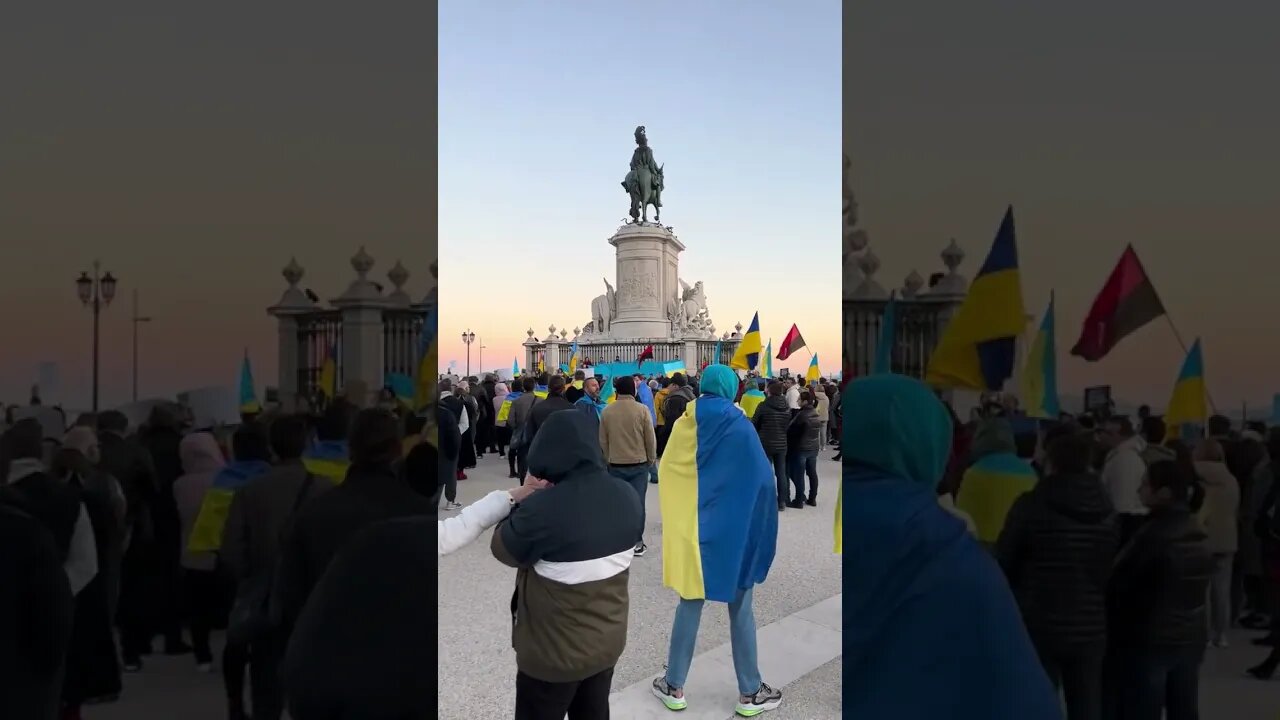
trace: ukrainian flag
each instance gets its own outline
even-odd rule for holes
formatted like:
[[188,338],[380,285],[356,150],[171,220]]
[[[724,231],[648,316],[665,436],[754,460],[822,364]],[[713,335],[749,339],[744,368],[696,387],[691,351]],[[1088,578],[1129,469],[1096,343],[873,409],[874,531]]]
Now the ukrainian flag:
[[758,314],[757,310],[746,333],[739,344],[729,364],[732,368],[741,369],[750,371],[755,369],[758,363],[759,357],[763,349],[760,336]]
[[1057,388],[1054,298],[1051,292],[1050,301],[1035,339],[1029,351],[1022,378],[1022,402],[1026,410],[1027,418],[1056,419],[1061,411]]
[[402,373],[389,373],[387,376],[387,384],[392,390],[398,401],[406,406],[413,407],[415,398],[416,386],[413,378]]
[[1168,437],[1180,437],[1183,433],[1182,426],[1195,427],[1205,425],[1208,414],[1206,403],[1206,391],[1202,353],[1200,340],[1196,339],[1185,359],[1165,414]]
[[420,345],[420,357],[416,375],[413,402],[416,410],[426,409],[435,399],[435,395],[438,363],[438,345],[437,340],[438,314],[434,306],[424,320]]
[[520,376],[520,372],[518,362],[519,361],[513,358],[512,375],[513,381]]
[[763,370],[762,375],[766,378],[773,378],[772,361],[771,338],[767,345],[764,353]]
[[215,552],[221,549],[224,528],[235,493],[255,478],[269,471],[272,467],[266,462],[255,461],[231,463],[220,470],[205,493],[188,539],[187,548],[190,552]]
[[752,387],[744,392],[740,401],[740,405],[748,418],[753,418],[755,412],[759,405],[765,401],[766,394],[753,385]]
[[816,353],[811,356],[811,362],[806,373],[806,380],[810,382],[817,382],[821,377],[821,375],[818,363],[818,356]]
[[496,418],[498,422],[506,422],[509,416],[511,407],[514,401],[524,394],[522,391],[511,390],[504,398],[503,402],[500,406]]
[[706,394],[690,404],[675,425],[661,460],[659,490],[663,527],[663,582],[685,599],[702,599],[731,602],[739,590],[764,582],[775,554],[778,523],[776,487],[772,468],[762,449],[755,429],[731,400]]
[[1025,314],[1020,283],[1013,212],[1011,206],[1007,211],[985,262],[973,281],[965,299],[946,329],[931,357],[925,381],[936,387],[999,391],[1013,372],[1016,340],[1024,330]]
[[247,348],[242,361],[239,385],[239,411],[244,414],[255,414],[261,412],[262,408],[257,399],[255,385],[252,373],[250,361]]
[[322,392],[327,400],[331,401],[336,398],[337,390],[336,347],[336,343],[327,348],[326,355],[321,370],[318,389]]
[[568,371],[571,376],[577,369],[579,349],[576,338],[571,345],[570,352],[570,356],[568,366]]
[[316,443],[303,454],[302,461],[305,468],[311,474],[329,479],[335,484],[343,482],[350,466],[349,453],[347,443],[343,441],[327,441]]

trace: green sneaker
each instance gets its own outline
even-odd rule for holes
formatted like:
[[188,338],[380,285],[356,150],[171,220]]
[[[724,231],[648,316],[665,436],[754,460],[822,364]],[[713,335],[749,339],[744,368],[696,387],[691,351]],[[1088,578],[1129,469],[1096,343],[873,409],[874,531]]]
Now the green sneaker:
[[664,677],[660,676],[653,681],[652,688],[653,694],[661,700],[668,710],[677,711],[686,709],[688,705],[686,700],[683,696],[679,697],[675,697],[675,689],[671,688]]
[[758,690],[752,695],[745,695],[740,697],[735,710],[736,714],[743,717],[752,717],[777,708],[782,702],[782,692],[772,688],[763,682]]

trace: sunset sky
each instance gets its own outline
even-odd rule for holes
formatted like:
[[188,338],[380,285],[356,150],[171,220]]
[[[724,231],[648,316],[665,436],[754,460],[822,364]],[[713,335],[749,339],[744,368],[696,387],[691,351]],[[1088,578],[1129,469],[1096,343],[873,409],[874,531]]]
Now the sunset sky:
[[[780,340],[795,321],[826,372],[838,371],[840,306],[840,3],[833,0],[793,5],[721,1],[704,3],[654,2],[639,14],[632,5],[603,3],[516,4],[448,3],[440,10],[440,166],[441,368],[465,369],[466,349],[459,337],[468,327],[484,342],[484,369],[510,368],[530,327],[544,338],[549,324],[570,329],[590,321],[590,301],[604,292],[603,276],[616,286],[614,249],[606,241],[627,214],[629,201],[620,184],[628,170],[635,126],[645,125],[658,162],[666,165],[663,217],[688,248],[681,256],[680,273],[685,282],[704,281],[711,314],[719,333],[748,322],[759,309],[764,339]],[[806,368],[810,357],[803,351],[777,367]],[[479,372],[479,340],[472,348],[472,372]]]
[[900,283],[913,267],[923,274],[942,268],[938,255],[951,236],[969,253],[961,271],[972,279],[988,248],[1006,205],[1015,205],[1025,302],[1038,317],[1056,288],[1060,382],[1063,393],[1077,393],[1086,385],[1111,383],[1118,398],[1163,408],[1184,356],[1164,319],[1132,336],[1101,362],[1092,365],[1068,356],[1089,305],[1128,242],[1135,245],[1187,344],[1202,336],[1208,386],[1218,409],[1236,414],[1244,401],[1259,411],[1280,388],[1280,284],[1274,279],[1280,263],[1280,96],[1274,90],[1280,52],[1275,36],[1280,10],[1268,3],[1017,3],[989,0],[967,3],[914,0],[857,11],[847,25],[844,88],[846,146],[854,163],[854,185],[886,288]]
[[107,408],[130,399],[130,292],[140,290],[142,311],[156,320],[142,328],[140,363],[144,399],[207,385],[234,386],[244,347],[251,352],[259,387],[276,382],[276,329],[265,311],[287,287],[279,272],[295,254],[307,273],[302,283],[326,300],[340,295],[354,276],[348,262],[362,244],[377,261],[374,272],[379,282],[398,258],[412,273],[408,289],[418,299],[428,291],[434,164],[430,86],[434,49],[420,38],[421,16],[352,13],[347,6],[256,4],[249,13],[224,5],[154,3],[150,13],[114,4],[79,4],[73,11],[45,3],[20,3],[6,10],[0,29],[0,86],[5,88],[0,123],[0,381],[0,403],[24,402],[41,362],[57,363],[59,382],[45,397],[79,409],[89,406],[91,318],[76,298],[74,279],[98,257],[120,280],[118,301],[102,317],[102,404]]

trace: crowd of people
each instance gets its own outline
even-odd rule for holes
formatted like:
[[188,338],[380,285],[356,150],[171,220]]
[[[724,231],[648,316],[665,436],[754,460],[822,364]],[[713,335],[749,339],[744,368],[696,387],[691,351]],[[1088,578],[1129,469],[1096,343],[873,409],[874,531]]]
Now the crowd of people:
[[[752,589],[766,578],[775,553],[778,511],[817,506],[817,456],[832,434],[839,435],[839,390],[835,382],[741,377],[725,365],[710,365],[699,375],[593,377],[583,371],[516,378],[513,391],[495,378],[441,378],[441,447],[446,510],[458,509],[457,484],[485,453],[507,455],[509,477],[520,484],[509,491],[495,491],[438,524],[438,553],[447,554],[475,540],[494,525],[490,549],[497,560],[518,570],[511,604],[517,665],[516,719],[607,719],[612,671],[625,650],[630,564],[647,553],[645,502],[649,484],[657,484],[662,514],[663,581],[680,596],[671,628],[667,671],[652,681],[652,692],[668,710],[684,710],[689,702],[684,693],[703,607],[708,600],[727,604],[739,695],[734,712],[749,717],[780,707],[783,693],[762,681],[756,651]],[[584,633],[599,640],[585,648],[580,640]]]
[[[361,410],[339,398],[317,415],[273,412],[244,417],[237,427],[192,428],[189,414],[177,405],[156,406],[143,426],[131,429],[129,419],[117,410],[82,416],[60,437],[34,418],[7,423],[0,441],[0,614],[0,717],[75,720],[85,705],[116,701],[123,691],[122,673],[144,673],[146,658],[155,652],[191,658],[193,672],[213,672],[217,660],[231,718],[279,719],[287,706],[294,719],[384,716],[333,713],[316,678],[312,650],[332,629],[308,620],[335,590],[321,582],[327,567],[359,532],[399,517],[434,514],[438,454],[428,441],[426,416],[384,406]],[[226,630],[224,647],[213,648],[213,631]]]
[[[883,375],[856,379],[847,386],[844,540],[860,552],[845,557],[845,573],[859,578],[845,598],[845,711],[859,717],[1064,717],[1073,720],[1187,720],[1199,717],[1199,672],[1206,653],[1226,647],[1231,627],[1259,631],[1252,643],[1268,650],[1266,658],[1247,673],[1268,680],[1280,663],[1280,553],[1280,430],[1252,422],[1237,430],[1226,417],[1213,416],[1201,433],[1169,427],[1145,406],[1134,419],[1104,410],[1039,422],[1022,416],[1012,398],[993,398],[963,423],[929,387],[903,376]],[[930,693],[912,692],[926,668],[933,684]]]

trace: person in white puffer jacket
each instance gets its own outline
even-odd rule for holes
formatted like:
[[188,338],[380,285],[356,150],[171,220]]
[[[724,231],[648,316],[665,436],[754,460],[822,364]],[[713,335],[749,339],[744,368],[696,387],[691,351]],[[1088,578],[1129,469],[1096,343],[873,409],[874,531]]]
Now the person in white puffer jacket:
[[514,507],[534,492],[546,486],[544,482],[530,478],[521,486],[508,490],[500,490],[492,491],[480,500],[462,509],[457,516],[438,521],[438,555],[443,556],[455,551],[474,541],[486,530],[494,526],[509,515]]

